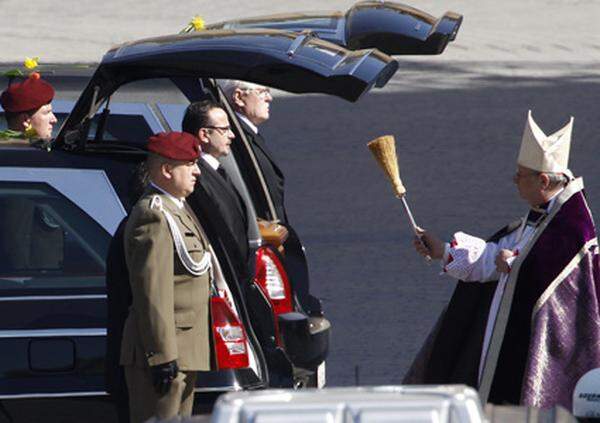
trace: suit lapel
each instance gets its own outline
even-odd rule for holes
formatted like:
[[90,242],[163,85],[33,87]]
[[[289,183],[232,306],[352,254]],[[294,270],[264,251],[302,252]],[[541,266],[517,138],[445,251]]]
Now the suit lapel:
[[273,168],[279,177],[283,179],[283,173],[277,165],[274,159],[272,154],[267,146],[265,141],[259,133],[254,133],[243,121],[241,123],[244,129],[248,138],[249,138],[251,143],[259,149],[271,164]]
[[[207,184],[213,183],[218,185],[219,189],[224,195],[228,195],[230,198],[229,204],[234,204],[243,206],[243,201],[241,197],[233,185],[229,185],[222,176],[207,163],[203,159],[201,163],[200,161],[201,170],[206,173],[206,178],[205,180]],[[245,210],[241,210],[239,206],[238,208],[240,213],[245,217]],[[200,183],[203,183],[201,175],[201,179]],[[208,181],[209,177],[211,181]]]

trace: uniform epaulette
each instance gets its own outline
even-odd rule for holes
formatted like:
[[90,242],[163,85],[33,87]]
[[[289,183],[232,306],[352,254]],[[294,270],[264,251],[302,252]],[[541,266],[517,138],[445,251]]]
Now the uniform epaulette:
[[162,200],[159,195],[153,195],[150,201],[150,209],[154,209],[156,210],[163,211],[163,205]]

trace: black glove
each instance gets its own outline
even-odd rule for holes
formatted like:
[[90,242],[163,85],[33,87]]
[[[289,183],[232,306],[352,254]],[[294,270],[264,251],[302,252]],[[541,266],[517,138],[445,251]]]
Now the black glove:
[[152,375],[153,383],[155,390],[159,395],[163,395],[167,393],[170,389],[172,382],[176,377],[178,373],[179,369],[176,360],[170,362],[150,367]]

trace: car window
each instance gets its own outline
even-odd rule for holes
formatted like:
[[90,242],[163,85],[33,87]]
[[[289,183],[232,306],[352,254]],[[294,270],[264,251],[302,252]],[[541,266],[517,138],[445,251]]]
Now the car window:
[[0,182],[0,289],[32,289],[98,287],[104,286],[105,258],[111,236],[96,221],[56,190],[46,183],[23,182]]
[[[167,99],[172,102],[181,104],[172,104],[172,106],[179,106],[180,110],[184,111],[189,102],[179,89],[170,79],[159,78],[132,82],[122,86],[112,94],[109,107],[110,112],[103,136],[104,141],[116,141],[141,146],[145,146],[149,137],[156,133],[168,130],[180,130],[181,121],[176,128],[168,128],[157,103]],[[88,139],[94,139],[101,114],[103,110],[103,105],[98,111],[91,124]]]
[[[110,112],[103,134],[103,141],[123,142],[124,143],[143,144],[147,141],[148,137],[157,132],[164,130],[160,123],[148,105],[141,103],[113,103],[109,106]],[[71,101],[59,100],[54,100],[52,104],[53,108],[53,112],[57,119],[57,123],[53,126],[52,136],[56,137],[75,103]],[[96,131],[101,113],[104,108],[102,107],[91,122],[88,139],[93,140],[96,135]],[[0,130],[7,129],[6,119],[4,119],[4,112],[0,106]]]

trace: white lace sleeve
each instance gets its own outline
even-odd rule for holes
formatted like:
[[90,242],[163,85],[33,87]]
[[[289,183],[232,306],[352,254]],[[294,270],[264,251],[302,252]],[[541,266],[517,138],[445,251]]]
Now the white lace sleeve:
[[444,272],[455,278],[466,281],[479,281],[483,282],[497,279],[495,260],[498,253],[502,247],[496,243],[487,243],[482,239],[457,231],[449,245],[448,254],[444,268]]

